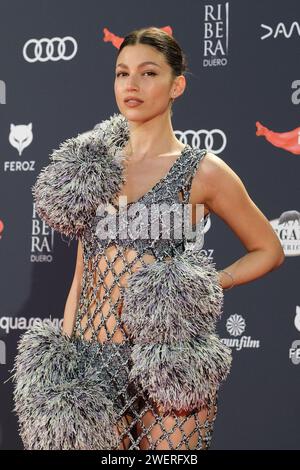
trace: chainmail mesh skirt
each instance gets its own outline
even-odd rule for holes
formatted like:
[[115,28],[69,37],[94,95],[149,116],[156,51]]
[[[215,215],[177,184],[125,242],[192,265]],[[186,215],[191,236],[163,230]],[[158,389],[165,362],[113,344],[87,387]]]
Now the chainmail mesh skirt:
[[[161,370],[162,374],[167,374],[167,386],[179,390],[177,395],[184,396],[184,392],[180,390],[180,381],[176,381],[175,375],[198,378],[189,388],[188,395],[198,396],[197,385],[206,392],[206,405],[191,407],[187,410],[182,410],[177,406],[172,410],[167,410],[159,406],[148,392],[147,384],[161,372],[149,373],[150,378],[142,375],[141,380],[130,380],[130,372],[133,367],[137,368],[139,359],[134,361],[132,352],[135,342],[126,327],[125,317],[134,318],[133,310],[140,311],[140,316],[134,320],[141,325],[143,321],[143,302],[145,287],[150,288],[150,283],[142,281],[143,291],[140,295],[131,288],[127,289],[128,296],[133,294],[130,312],[124,310],[125,287],[134,272],[140,271],[141,266],[156,269],[152,258],[140,252],[114,245],[105,250],[104,255],[95,250],[91,256],[89,250],[93,245],[89,239],[84,252],[87,271],[93,273],[93,277],[85,276],[73,335],[97,343],[101,352],[100,358],[102,364],[103,376],[108,388],[109,398],[114,400],[116,419],[110,424],[117,438],[117,442],[113,449],[133,450],[144,449],[156,450],[171,449],[177,450],[192,449],[209,449],[217,412],[217,387],[214,382],[222,372],[222,364],[224,352],[218,345],[214,352],[215,342],[208,346],[203,357],[195,350],[196,360],[209,364],[206,372],[201,365],[189,364],[191,356],[187,355],[183,366],[177,364],[178,374]],[[178,353],[168,352],[172,371],[172,361],[176,362]],[[157,302],[162,305],[167,301],[172,302],[172,295],[167,295],[164,301],[157,298]],[[178,326],[175,319],[174,331],[178,329],[180,337],[184,336],[184,329]],[[141,327],[146,336],[151,336],[151,327]],[[184,311],[193,310],[192,306],[182,305]],[[154,385],[156,389],[160,388],[163,395],[165,386]],[[203,380],[197,374],[197,369],[202,370]],[[155,294],[150,292],[151,304],[155,298]],[[215,354],[217,366],[210,360]],[[175,318],[180,317],[181,313],[175,311]],[[214,305],[213,300],[209,308],[213,311]],[[173,278],[164,274],[162,279]],[[202,295],[198,282],[198,295]],[[224,355],[224,371],[227,360]],[[212,380],[206,378],[212,373]],[[205,309],[202,304],[202,316]],[[148,363],[146,358],[145,364],[147,369]],[[208,386],[212,388],[207,394]],[[199,259],[198,264],[205,261]]]
[[100,346],[103,363],[103,378],[109,385],[108,389],[110,398],[113,397],[116,411],[116,421],[111,423],[117,438],[117,444],[112,450],[170,450],[206,450],[210,447],[215,419],[217,414],[217,393],[207,407],[200,410],[194,410],[188,413],[172,412],[163,413],[149,397],[146,391],[136,383],[128,379],[128,374],[131,363],[130,354],[131,346],[127,343],[114,344],[107,342]]

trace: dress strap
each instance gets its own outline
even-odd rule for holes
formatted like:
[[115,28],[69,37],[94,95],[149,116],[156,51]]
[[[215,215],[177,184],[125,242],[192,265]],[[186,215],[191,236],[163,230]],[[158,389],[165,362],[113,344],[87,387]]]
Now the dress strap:
[[189,163],[188,171],[184,174],[181,176],[183,176],[181,182],[181,188],[183,195],[183,201],[184,203],[188,203],[190,198],[190,193],[193,180],[194,176],[199,165],[201,161],[207,153],[207,149],[203,149],[193,148],[192,151],[192,157]]

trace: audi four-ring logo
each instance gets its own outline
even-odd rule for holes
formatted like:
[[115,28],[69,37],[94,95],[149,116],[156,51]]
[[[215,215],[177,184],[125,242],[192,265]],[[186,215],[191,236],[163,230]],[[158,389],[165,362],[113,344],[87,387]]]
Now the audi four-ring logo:
[[[26,61],[33,63],[37,61],[44,62],[49,61],[47,60],[57,61],[61,59],[64,60],[70,60],[76,55],[78,48],[77,42],[72,36],[67,36],[63,38],[56,37],[52,38],[30,39],[24,44],[23,51],[23,55]],[[71,51],[69,55],[66,54],[67,44],[70,43]],[[55,48],[58,51],[55,55]]]
[[[221,153],[226,147],[227,141],[225,133],[219,129],[213,129],[209,131],[204,129],[200,129],[197,131],[192,130],[180,131],[175,130],[175,132],[182,143],[186,144],[188,136],[191,135],[191,140],[190,144],[192,147],[196,147],[200,149],[205,148],[210,151],[216,153]],[[221,144],[219,148],[215,148],[215,140],[214,136],[220,136]],[[204,144],[201,143],[201,137],[202,133],[204,136]]]

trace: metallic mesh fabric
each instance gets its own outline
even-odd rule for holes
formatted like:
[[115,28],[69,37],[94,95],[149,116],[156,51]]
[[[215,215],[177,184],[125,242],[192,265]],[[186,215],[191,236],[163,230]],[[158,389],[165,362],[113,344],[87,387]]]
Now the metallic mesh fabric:
[[[187,413],[178,411],[165,412],[153,402],[139,384],[129,380],[128,376],[131,366],[130,352],[132,345],[130,335],[122,321],[122,311],[123,295],[129,276],[141,267],[156,260],[166,260],[178,253],[183,253],[189,242],[184,237],[180,240],[173,238],[137,239],[121,238],[101,240],[97,235],[97,227],[101,216],[96,215],[81,238],[84,256],[84,270],[80,300],[72,338],[79,338],[84,341],[97,343],[100,347],[103,375],[109,387],[109,395],[114,401],[117,418],[112,425],[117,437],[116,449],[136,450],[141,449],[172,449],[176,450],[191,449],[208,449],[211,441],[214,423],[217,412],[217,393],[202,409],[195,409]],[[184,204],[188,202],[193,176],[206,151],[193,148],[187,144],[167,174],[149,191],[136,202],[127,204],[127,209],[137,203],[144,203],[148,208],[152,204],[166,202],[169,206],[173,202]]]

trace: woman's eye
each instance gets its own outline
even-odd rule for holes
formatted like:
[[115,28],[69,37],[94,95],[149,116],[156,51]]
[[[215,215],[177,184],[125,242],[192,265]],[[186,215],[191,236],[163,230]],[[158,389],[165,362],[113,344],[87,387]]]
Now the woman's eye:
[[[155,72],[151,71],[147,71],[142,74],[148,74],[157,75]],[[119,77],[121,75],[126,74],[126,72],[120,72],[115,76]]]

